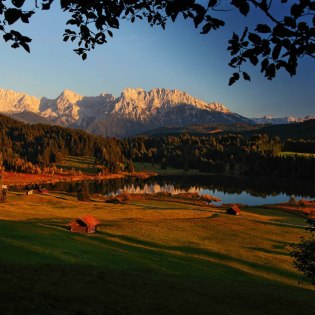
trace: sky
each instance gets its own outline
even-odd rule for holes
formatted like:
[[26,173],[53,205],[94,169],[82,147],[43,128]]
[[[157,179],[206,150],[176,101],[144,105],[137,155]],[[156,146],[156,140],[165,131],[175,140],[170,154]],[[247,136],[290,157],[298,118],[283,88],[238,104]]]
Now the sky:
[[[72,50],[74,46],[61,40],[67,17],[58,7],[57,0],[52,10],[35,13],[29,24],[18,23],[15,28],[33,39],[30,54],[21,49],[14,49],[0,39],[0,88],[15,90],[39,97],[55,98],[66,88],[86,96],[95,96],[106,91],[118,97],[124,88],[142,88],[148,91],[154,88],[180,89],[197,98],[209,102],[221,102],[232,111],[248,117],[259,117],[267,114],[276,117],[292,115],[296,116],[315,115],[314,89],[315,85],[315,61],[308,57],[300,61],[297,75],[291,78],[287,73],[283,72],[270,82],[260,74],[259,67],[250,67],[246,69],[252,77],[251,82],[241,80],[232,86],[227,85],[233,69],[228,66],[230,56],[227,47],[233,31],[241,32],[245,23],[264,22],[262,17],[254,14],[246,19],[232,12],[218,13],[227,21],[227,26],[222,30],[205,35],[201,35],[191,22],[180,19],[175,23],[169,23],[165,31],[158,27],[152,28],[145,22],[130,23],[125,21],[118,30],[114,30],[114,37],[106,44],[89,53],[87,60],[83,61]],[[281,14],[283,6],[277,8]]]

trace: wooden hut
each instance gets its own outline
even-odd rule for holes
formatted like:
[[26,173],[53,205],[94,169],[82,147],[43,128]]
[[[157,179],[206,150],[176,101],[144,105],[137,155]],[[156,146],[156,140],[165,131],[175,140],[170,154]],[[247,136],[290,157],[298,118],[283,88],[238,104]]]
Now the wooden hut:
[[78,218],[70,223],[69,222],[70,229],[72,232],[85,233],[95,233],[96,231],[97,225],[101,224],[100,223],[100,221],[96,219],[93,215],[90,214],[86,215],[86,216]]
[[232,206],[233,207],[227,209],[227,214],[232,215],[240,215],[241,210],[240,209],[237,205],[236,205]]
[[49,191],[45,188],[39,188],[41,189],[37,189],[37,192],[40,194],[47,194],[48,192]]

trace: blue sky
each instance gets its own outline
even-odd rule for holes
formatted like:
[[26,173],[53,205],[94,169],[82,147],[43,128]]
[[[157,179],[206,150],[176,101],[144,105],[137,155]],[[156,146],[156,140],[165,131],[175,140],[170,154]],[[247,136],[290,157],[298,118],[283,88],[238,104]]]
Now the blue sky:
[[82,61],[72,50],[74,46],[61,40],[67,16],[55,7],[54,11],[40,12],[33,17],[29,25],[20,24],[16,27],[25,34],[33,38],[30,55],[21,49],[15,50],[0,40],[0,88],[22,91],[35,96],[57,97],[63,89],[70,89],[80,94],[92,96],[107,91],[118,97],[123,89],[129,87],[140,87],[147,90],[157,87],[183,90],[198,98],[208,102],[217,101],[224,104],[233,111],[248,117],[270,114],[274,116],[294,115],[303,116],[308,114],[315,115],[314,97],[315,79],[315,62],[306,58],[300,62],[297,76],[291,78],[284,72],[271,82],[267,80],[259,74],[259,70],[252,67],[248,69],[252,77],[252,82],[241,81],[229,88],[228,80],[233,70],[227,65],[230,57],[226,49],[228,40],[234,30],[241,30],[244,21],[251,22],[262,18],[258,15],[254,15],[248,20],[238,18],[232,13],[222,13],[228,20],[228,25],[224,30],[201,36],[190,22],[180,20],[174,24],[169,23],[165,32],[159,28],[150,28],[145,22],[132,24],[123,22],[120,29],[114,31],[114,36],[109,43],[91,52],[86,61]]

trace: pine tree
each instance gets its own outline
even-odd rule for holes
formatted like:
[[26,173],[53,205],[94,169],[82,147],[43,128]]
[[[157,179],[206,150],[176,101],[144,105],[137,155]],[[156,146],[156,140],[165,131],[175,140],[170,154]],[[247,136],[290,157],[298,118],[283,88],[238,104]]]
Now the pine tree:
[[81,184],[81,185],[78,191],[77,198],[80,201],[90,201],[90,198],[89,189],[88,185],[86,181],[83,181]]

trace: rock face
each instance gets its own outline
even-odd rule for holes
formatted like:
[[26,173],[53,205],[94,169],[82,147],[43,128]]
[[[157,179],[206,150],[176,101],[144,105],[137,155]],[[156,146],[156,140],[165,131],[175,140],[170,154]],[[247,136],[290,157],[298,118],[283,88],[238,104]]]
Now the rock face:
[[315,119],[315,117],[310,115],[306,116],[303,118],[299,117],[289,116],[277,118],[275,118],[270,115],[267,115],[260,118],[252,118],[253,121],[258,124],[281,124],[296,123],[300,123],[308,120]]
[[103,93],[95,97],[82,96],[69,90],[64,90],[56,99],[38,98],[21,93],[0,89],[0,112],[31,122],[34,116],[34,122],[38,121],[40,117],[51,123],[72,127],[81,128],[93,133],[105,136],[127,137],[151,129],[166,126],[183,126],[191,124],[212,123],[253,123],[249,119],[231,112],[223,105],[219,103],[207,103],[179,90],[170,90],[157,88],[147,92],[142,89],[128,89],[124,90],[117,99],[112,94]]

